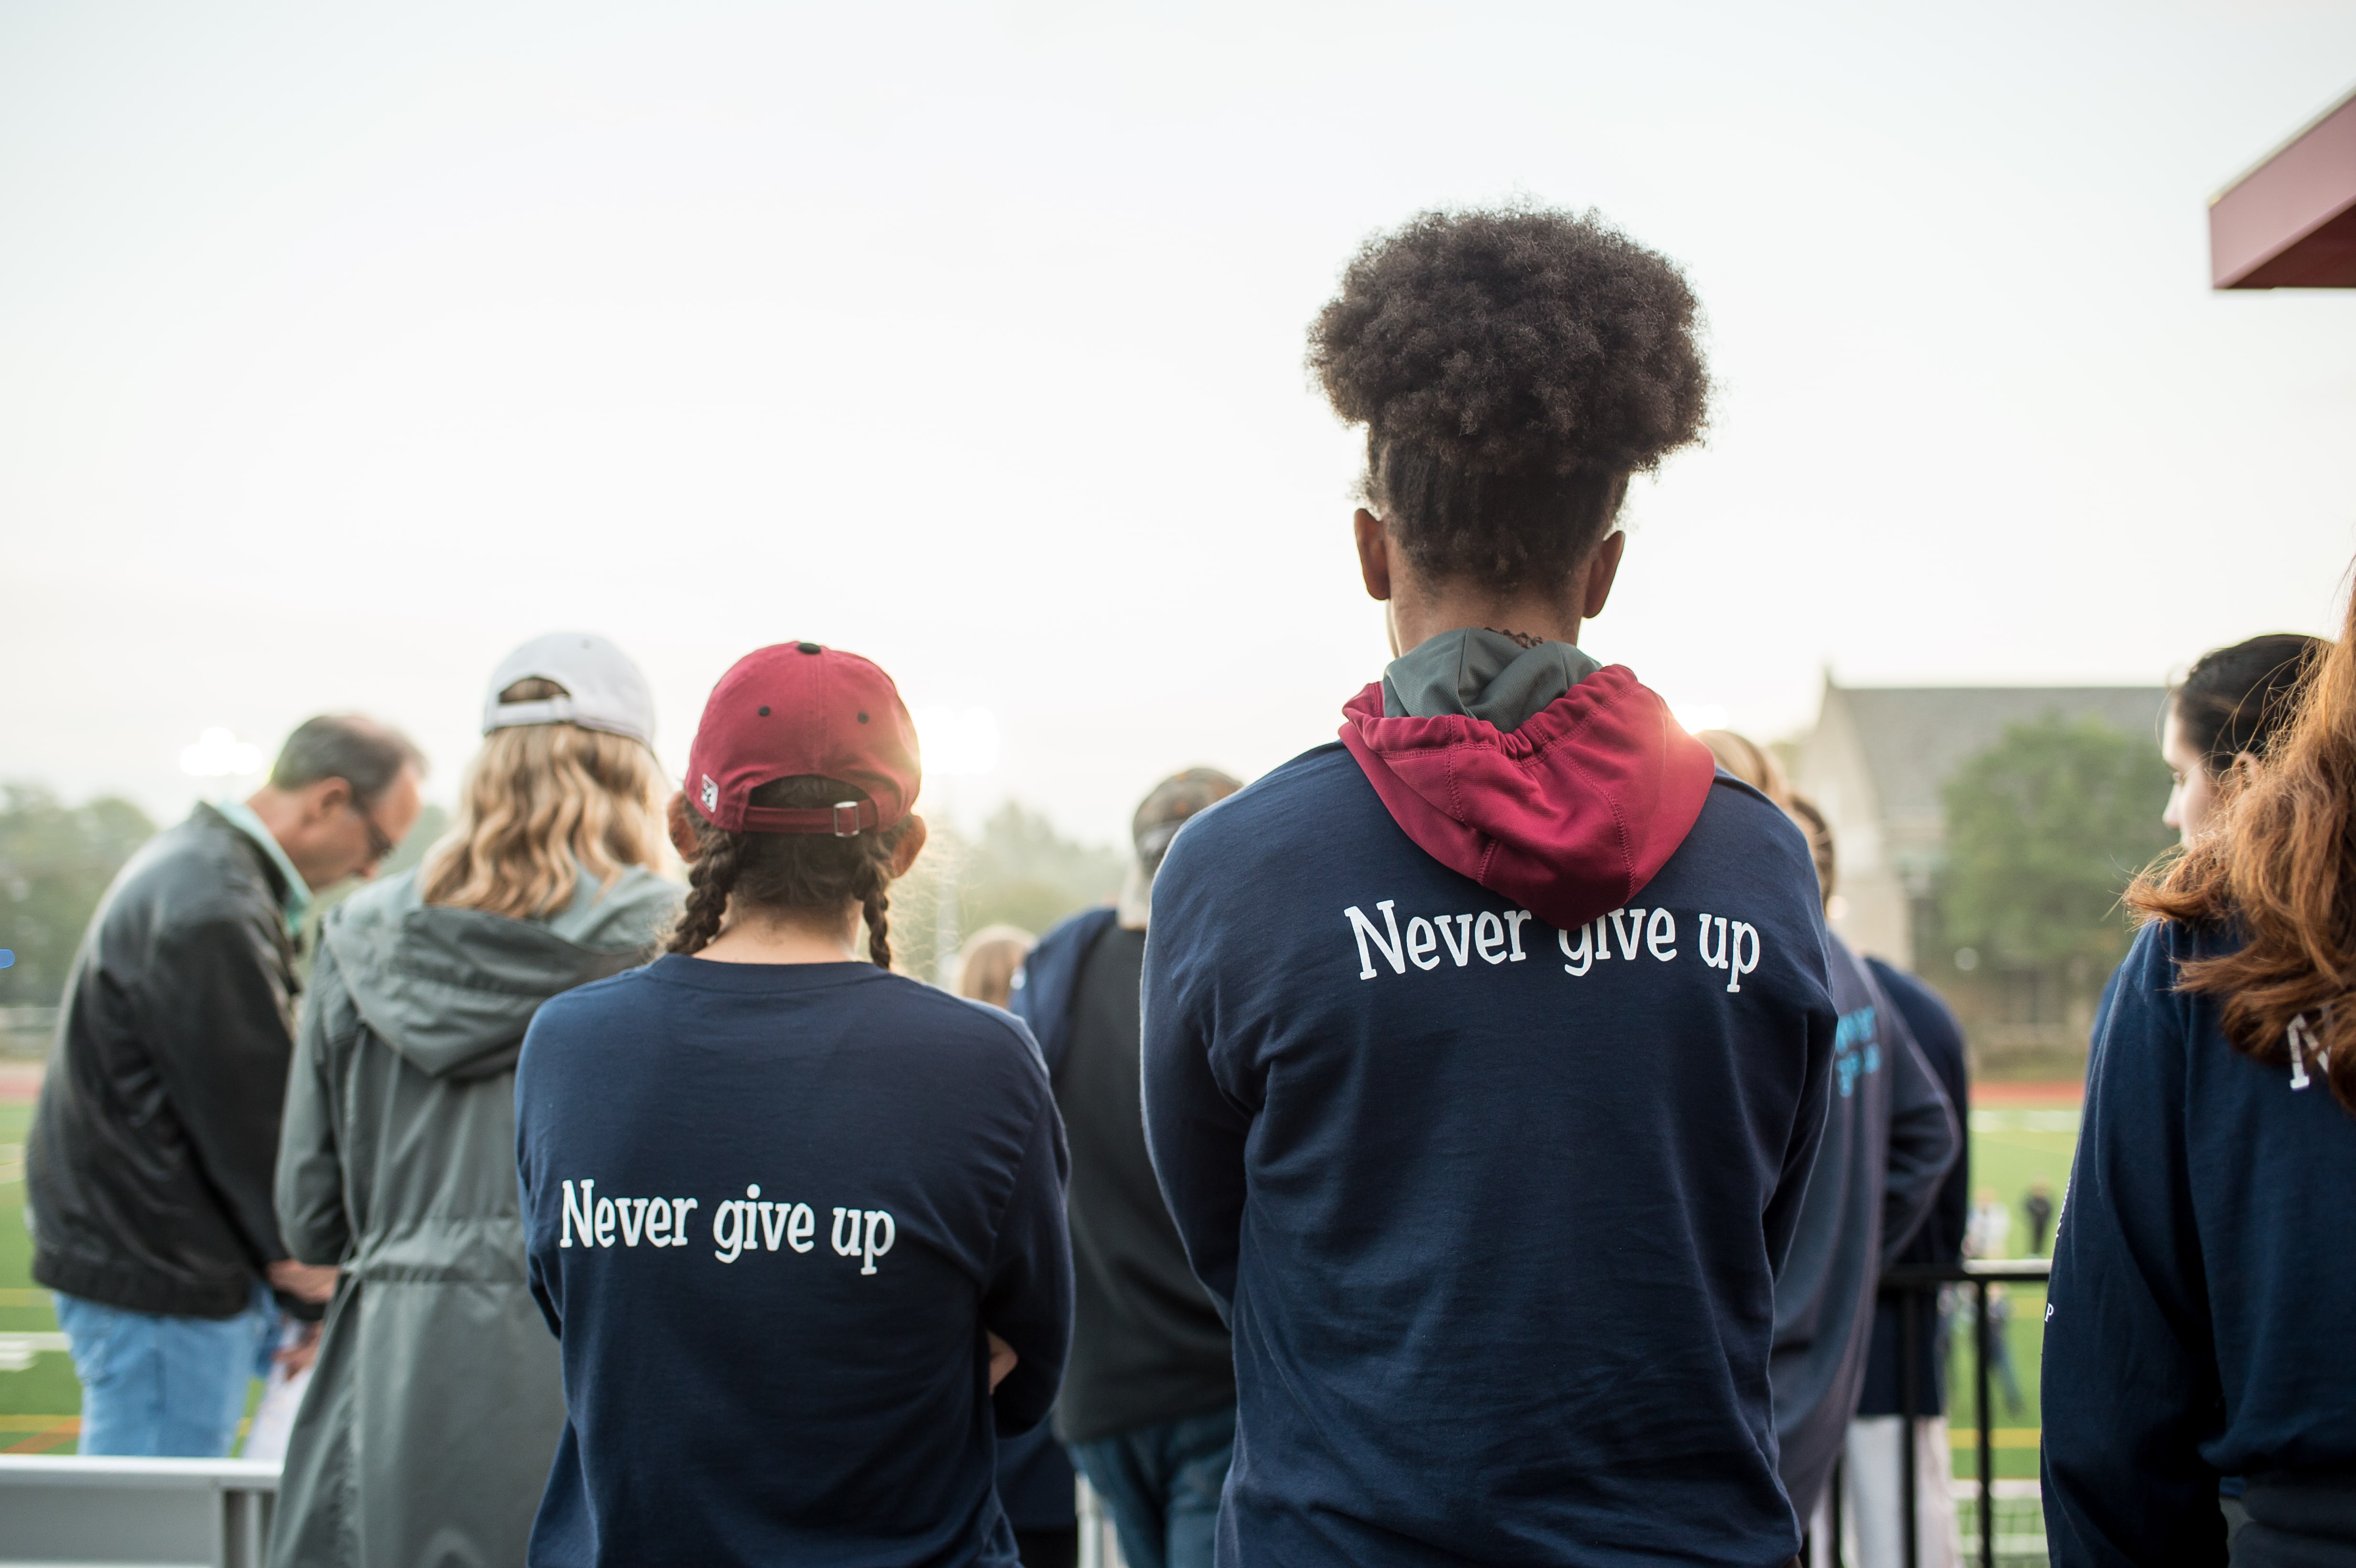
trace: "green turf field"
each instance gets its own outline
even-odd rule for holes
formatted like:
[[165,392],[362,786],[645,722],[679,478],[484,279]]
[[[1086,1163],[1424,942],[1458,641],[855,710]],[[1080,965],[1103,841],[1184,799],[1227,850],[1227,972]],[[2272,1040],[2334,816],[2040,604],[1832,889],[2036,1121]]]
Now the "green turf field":
[[[1973,1191],[1990,1186],[2013,1208],[2013,1253],[2025,1256],[2029,1244],[2027,1223],[2018,1206],[2034,1180],[2043,1179],[2058,1204],[2063,1192],[2077,1136],[2077,1111],[2057,1096],[2046,1105],[1982,1107],[1970,1114]],[[1995,1395],[1995,1473],[1999,1478],[2037,1477],[2038,1381],[2045,1296],[2041,1287],[2011,1286],[2007,1288],[2013,1309],[2007,1338],[2025,1404],[2018,1413],[2010,1408],[1999,1385]],[[1975,1422],[1976,1408],[1976,1371],[1967,1327],[1956,1336],[1956,1352],[1950,1363],[1950,1425],[1956,1444],[1955,1474],[1965,1477],[1977,1475]]]
[[[29,1275],[30,1240],[23,1223],[23,1145],[32,1109],[29,1104],[0,1103],[0,1333],[56,1333],[57,1326],[47,1292],[34,1287]],[[80,1389],[66,1353],[44,1350],[34,1353],[28,1367],[12,1371],[0,1361],[0,1453],[72,1453]]]

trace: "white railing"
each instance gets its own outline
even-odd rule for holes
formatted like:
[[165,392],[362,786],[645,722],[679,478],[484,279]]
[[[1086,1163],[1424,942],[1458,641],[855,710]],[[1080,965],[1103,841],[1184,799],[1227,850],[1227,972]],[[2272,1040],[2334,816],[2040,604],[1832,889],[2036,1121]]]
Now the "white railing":
[[260,1461],[202,1459],[0,1456],[0,1568],[26,1565],[106,1564],[142,1568],[262,1568],[280,1473],[277,1464]]

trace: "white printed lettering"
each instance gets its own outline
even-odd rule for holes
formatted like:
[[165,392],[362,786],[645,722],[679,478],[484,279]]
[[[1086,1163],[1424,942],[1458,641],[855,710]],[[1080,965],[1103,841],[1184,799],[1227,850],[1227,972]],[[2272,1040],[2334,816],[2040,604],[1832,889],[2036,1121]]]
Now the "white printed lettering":
[[1647,949],[1656,961],[1668,962],[1676,957],[1675,917],[1665,908],[1656,908],[1652,912],[1647,926]]
[[576,1226],[584,1246],[594,1244],[593,1200],[594,1178],[580,1181],[580,1200],[577,1209],[574,1202],[575,1183],[570,1179],[562,1181],[563,1211],[562,1232],[559,1247],[569,1248],[574,1244],[573,1236]]
[[725,1200],[715,1207],[712,1238],[715,1244],[714,1257],[724,1264],[734,1264],[747,1242],[745,1220],[749,1217],[750,1205],[738,1200]]
[[896,1238],[896,1226],[891,1213],[882,1211],[866,1211],[864,1214],[864,1253],[862,1275],[876,1275],[875,1259],[890,1251]]
[[[833,1221],[830,1235],[830,1243],[838,1255],[847,1256],[857,1255],[862,1250],[862,1211],[837,1207],[832,1210]],[[846,1217],[850,1222],[847,1233],[845,1227]]]
[[1468,913],[1451,917],[1443,915],[1437,922],[1440,934],[1456,966],[1464,967],[1469,962],[1471,951],[1471,932],[1473,917]]
[[623,1242],[626,1246],[635,1247],[639,1242],[648,1200],[645,1199],[616,1200],[618,1217]]
[[614,1203],[610,1199],[599,1198],[595,1203],[594,1219],[597,1244],[601,1247],[611,1247],[615,1225]]
[[1395,973],[1403,975],[1407,970],[1397,922],[1393,911],[1395,901],[1386,900],[1377,903],[1376,908],[1384,915],[1389,939],[1387,943],[1356,906],[1348,907],[1344,912],[1356,939],[1361,965],[1360,979],[1373,979],[1376,975],[1368,948],[1369,939],[1389,964]]
[[[1756,970],[1761,960],[1761,938],[1755,927],[1746,923],[1734,922],[1726,952],[1730,975],[1727,989],[1730,994],[1740,992],[1741,976]],[[1744,944],[1747,938],[1749,955],[1747,961],[1743,958]]]
[[1711,935],[1713,917],[1704,912],[1699,916],[1699,950],[1702,960],[1707,966],[1713,968],[1724,968],[1728,966],[1726,947],[1728,923],[1725,917],[1716,917],[1715,923],[1718,938],[1716,955],[1712,954]]
[[669,1202],[661,1199],[651,1200],[651,1206],[647,1217],[646,1237],[648,1244],[658,1248],[669,1245],[672,1210]]
[[1504,921],[1494,912],[1482,912],[1478,917],[1474,944],[1476,950],[1484,962],[1494,965],[1505,962],[1505,933]]
[[773,1252],[777,1250],[783,1237],[786,1222],[791,1212],[792,1205],[787,1203],[764,1200],[758,1205],[763,1244],[766,1251]]
[[1523,962],[1526,956],[1521,945],[1521,924],[1533,918],[1532,912],[1526,910],[1517,910],[1507,912],[1505,917],[1507,925],[1511,946],[1510,962]]
[[684,1246],[689,1244],[688,1230],[686,1217],[688,1211],[699,1207],[699,1200],[690,1198],[669,1200],[670,1205],[674,1211],[670,1246]]
[[[1609,916],[1613,933],[1618,942],[1622,958],[1631,961],[1636,956],[1639,943],[1644,935],[1644,916],[1645,912],[1641,907],[1612,912]],[[1624,912],[1628,923],[1623,926],[1622,917]]]
[[1606,927],[1609,918],[1608,914],[1590,923],[1594,936],[1594,944],[1597,960],[1607,960],[1611,958],[1611,941]]
[[1436,954],[1438,941],[1430,923],[1422,917],[1415,917],[1409,923],[1406,934],[1408,956],[1418,968],[1428,971],[1436,967],[1439,963]]
[[809,1253],[814,1245],[814,1212],[807,1203],[797,1203],[793,1206],[787,1236],[787,1244],[797,1253]]
[[1580,940],[1576,949],[1572,947],[1568,931],[1558,931],[1558,944],[1565,957],[1571,961],[1562,965],[1565,972],[1575,976],[1584,976],[1592,965],[1591,941],[1592,932],[1590,926],[1583,925],[1580,929]]

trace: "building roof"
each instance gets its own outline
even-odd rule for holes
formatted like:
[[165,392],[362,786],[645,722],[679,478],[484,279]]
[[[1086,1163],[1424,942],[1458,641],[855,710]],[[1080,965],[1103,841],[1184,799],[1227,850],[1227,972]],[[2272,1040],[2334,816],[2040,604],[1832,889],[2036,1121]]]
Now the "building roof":
[[2155,743],[2166,688],[2158,687],[1842,688],[1828,682],[1825,697],[1827,709],[1837,701],[1847,705],[1884,821],[1944,816],[1943,786],[1965,760],[1997,742],[2011,724],[2033,722],[2052,712],[2067,717],[2093,716],[2129,735],[2151,735]]
[[2356,92],[2351,92],[2211,200],[2210,214],[2213,287],[2220,289],[2356,286]]

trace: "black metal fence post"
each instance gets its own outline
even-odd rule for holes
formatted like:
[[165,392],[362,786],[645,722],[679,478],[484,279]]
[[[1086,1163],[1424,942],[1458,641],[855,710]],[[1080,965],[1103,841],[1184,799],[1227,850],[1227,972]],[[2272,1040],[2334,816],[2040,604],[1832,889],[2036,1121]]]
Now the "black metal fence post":
[[1990,1281],[1982,1277],[1974,1282],[1976,1292],[1976,1349],[1977,1429],[1982,1568],[1995,1568],[1994,1531],[1993,1457],[1990,1355],[1992,1326],[1989,1307]]
[[[1914,1424],[1923,1403],[1915,1375],[1915,1360],[1920,1352],[1922,1301],[1927,1296],[1935,1304],[1942,1285],[1961,1283],[1971,1287],[1975,1307],[1977,1479],[1981,1568],[1993,1568],[1996,1561],[1991,1356],[1996,1340],[1989,1297],[1992,1285],[2004,1282],[2042,1285],[2050,1278],[2051,1264],[2047,1258],[1966,1261],[1960,1268],[1909,1264],[1892,1268],[1881,1278],[1881,1287],[1900,1294],[1901,1337],[1901,1398],[1903,1435],[1900,1445],[1904,1541],[1901,1551],[1906,1568],[1920,1568],[1918,1467]],[[1951,1475],[1950,1456],[1940,1456],[1941,1472]]]

